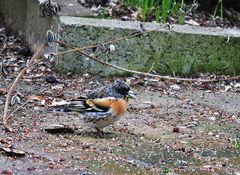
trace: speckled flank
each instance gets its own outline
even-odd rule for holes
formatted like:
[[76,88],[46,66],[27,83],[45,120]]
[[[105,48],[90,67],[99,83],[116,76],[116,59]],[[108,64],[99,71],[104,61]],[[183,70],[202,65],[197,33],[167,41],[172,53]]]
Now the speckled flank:
[[83,119],[84,119],[84,122],[87,126],[95,128],[95,127],[99,128],[103,128],[114,123],[120,119],[120,116],[113,115],[110,113],[102,113],[102,115],[101,115],[94,113],[87,113]]
[[96,128],[102,128],[112,124],[119,120],[124,114],[127,110],[128,104],[128,98],[124,99],[118,99],[110,97],[108,97],[108,100],[104,99],[93,99],[92,102],[96,105],[98,105],[102,107],[109,107],[109,110],[106,112],[91,112],[79,113],[81,119],[83,119],[84,123],[90,127]]

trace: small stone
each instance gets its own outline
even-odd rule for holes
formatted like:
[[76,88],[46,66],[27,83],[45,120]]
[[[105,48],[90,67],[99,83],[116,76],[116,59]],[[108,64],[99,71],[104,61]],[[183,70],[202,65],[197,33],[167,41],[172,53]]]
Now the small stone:
[[91,175],[91,173],[86,172],[82,172],[78,175]]
[[235,120],[237,119],[237,116],[236,115],[232,115],[232,119]]
[[54,134],[59,133],[74,133],[74,129],[68,126],[63,125],[59,124],[53,124],[55,125],[46,126],[44,130],[49,133],[56,133]]
[[238,124],[240,124],[240,119],[237,119],[236,122]]
[[111,45],[110,43],[109,48],[110,53],[113,53],[115,51],[115,47],[112,43]]
[[121,19],[123,21],[127,21],[131,19],[130,17],[126,16],[122,16]]
[[216,119],[216,117],[210,117],[209,120],[215,121]]
[[110,0],[110,2],[112,2],[116,4],[120,1],[118,0]]
[[1,171],[1,174],[6,175],[12,175],[13,173],[13,171],[9,170],[5,170]]
[[198,123],[195,121],[190,122],[188,123],[196,126],[198,126]]
[[185,23],[193,26],[199,26],[201,25],[197,22],[191,19],[186,21],[185,22]]
[[208,170],[212,169],[212,166],[210,165],[204,165],[202,166],[204,170]]
[[12,156],[17,156],[22,157],[20,156],[25,156],[25,152],[18,149],[14,148],[11,146],[9,147],[3,147],[1,148],[7,155]]
[[59,82],[55,76],[50,75],[45,78],[45,79],[47,83],[59,83]]
[[54,90],[58,91],[62,91],[64,87],[64,84],[57,84],[59,85],[52,86],[51,89]]
[[170,88],[175,91],[179,91],[181,88],[181,87],[175,84],[173,85],[171,85]]
[[52,88],[52,95],[55,96],[59,96],[63,95],[64,84],[59,84],[55,86],[50,87]]
[[78,2],[82,5],[86,4],[86,1],[84,0],[78,0]]
[[240,83],[236,83],[234,86],[234,88],[240,88]]
[[186,147],[185,150],[186,153],[190,153],[194,150],[190,147]]
[[86,73],[81,76],[88,78],[89,76],[90,78],[90,74]]
[[191,128],[197,126],[193,124],[189,124],[188,126],[187,124],[187,128]]
[[45,100],[42,100],[40,104],[42,105],[40,106],[44,106],[46,102]]
[[182,169],[186,168],[188,166],[188,162],[183,160],[178,160],[179,167]]
[[230,90],[231,88],[231,86],[227,85],[229,86],[225,86],[224,92],[226,92]]
[[213,136],[215,134],[213,132],[209,132],[208,134],[209,136]]
[[174,132],[178,133],[179,132],[179,128],[175,127],[171,130]]

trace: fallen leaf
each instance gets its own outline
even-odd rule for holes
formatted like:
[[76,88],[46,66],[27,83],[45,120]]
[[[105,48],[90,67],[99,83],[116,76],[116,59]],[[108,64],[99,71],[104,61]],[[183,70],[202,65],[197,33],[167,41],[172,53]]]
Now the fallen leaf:
[[5,88],[0,88],[0,95],[2,95],[7,94],[8,90]]
[[236,83],[234,86],[234,88],[240,88],[240,83]]
[[1,174],[6,175],[12,175],[13,173],[13,171],[9,170],[5,170],[1,171]]
[[51,89],[57,91],[62,91],[64,87],[64,84],[57,84],[59,85],[52,86]]
[[17,104],[21,104],[21,99],[19,95],[18,94],[14,94],[16,95],[12,96],[10,104],[13,105]]
[[179,91],[181,88],[181,87],[175,84],[173,85],[171,85],[170,88],[175,91]]
[[30,100],[34,100],[41,101],[46,100],[46,97],[42,96],[32,95],[34,96],[29,96],[28,99]]
[[225,90],[224,88],[223,92],[228,92],[232,87],[228,85],[229,86],[225,86]]
[[184,22],[187,24],[193,26],[199,26],[201,25],[197,22],[191,19],[187,21]]
[[64,84],[59,84],[51,87],[52,91],[52,95],[55,97],[59,97],[64,95],[63,94]]
[[59,106],[68,104],[68,102],[64,100],[58,102],[54,99],[52,102],[51,106],[50,104],[51,107],[55,106]]
[[23,151],[12,147],[12,145],[9,147],[0,147],[0,149],[4,151],[8,156],[17,156],[22,157],[20,156],[25,156],[26,153]]
[[4,76],[6,76],[8,73],[8,71],[6,67],[8,67],[2,62],[0,62],[0,73]]

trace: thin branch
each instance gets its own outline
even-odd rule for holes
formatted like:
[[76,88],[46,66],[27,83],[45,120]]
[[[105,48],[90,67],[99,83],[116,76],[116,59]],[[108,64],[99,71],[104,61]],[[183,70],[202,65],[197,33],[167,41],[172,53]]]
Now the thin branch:
[[78,50],[82,50],[84,48],[77,48],[75,49],[71,49],[69,50],[56,53],[55,56],[57,56],[69,53],[74,52]]
[[147,73],[150,73],[153,69],[155,65],[156,62],[154,61],[151,67]]
[[8,92],[7,97],[5,102],[3,118],[3,125],[5,129],[11,132],[14,130],[9,126],[8,125],[8,120],[10,117],[10,115],[8,115],[9,103],[10,102],[12,93],[14,89],[17,85],[19,81],[20,81],[24,74],[28,69],[34,61],[35,60],[40,56],[45,47],[45,44],[42,44],[37,50],[30,60],[29,61],[28,63],[22,70],[16,78],[12,85],[11,86]]
[[39,60],[35,62],[28,66],[30,67],[28,68],[32,67],[37,66],[35,65],[39,65],[37,64],[41,62],[46,59],[44,58],[43,58],[39,59]]
[[32,99],[28,99],[27,101],[17,108],[12,112],[10,113],[10,117],[11,116],[15,113],[20,109],[24,107],[27,103],[30,103],[28,102]]
[[[79,49],[76,51],[89,58],[99,63],[116,69],[127,72],[140,75],[146,76],[163,79],[168,80],[179,81],[196,82],[194,81],[201,82],[216,82],[220,81],[235,80],[240,79],[240,76],[232,77],[231,77],[228,79],[215,79],[211,80],[207,79],[200,79],[182,78],[172,77],[168,76],[164,76],[148,73],[137,71],[132,70],[120,67],[120,66],[113,65],[107,62],[102,61],[98,59],[95,57],[91,56],[83,51]],[[66,43],[61,41],[54,41],[57,42],[59,44],[64,45],[62,46],[68,47],[72,49],[78,49]]]

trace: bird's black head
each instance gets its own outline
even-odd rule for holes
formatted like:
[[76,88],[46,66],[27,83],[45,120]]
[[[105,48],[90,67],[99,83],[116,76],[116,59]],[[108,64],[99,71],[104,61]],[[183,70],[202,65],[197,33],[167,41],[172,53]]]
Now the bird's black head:
[[131,91],[129,86],[125,81],[121,80],[116,80],[115,82],[111,84],[104,87],[103,88],[88,95],[88,98],[101,98],[108,97],[123,98],[127,97],[131,98],[135,98],[135,97],[132,91]]
[[128,95],[129,90],[130,92],[130,87],[129,86],[125,81],[121,80],[116,80],[113,84],[112,86],[113,88],[116,92],[125,96]]

